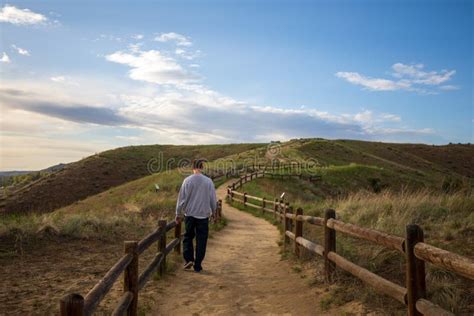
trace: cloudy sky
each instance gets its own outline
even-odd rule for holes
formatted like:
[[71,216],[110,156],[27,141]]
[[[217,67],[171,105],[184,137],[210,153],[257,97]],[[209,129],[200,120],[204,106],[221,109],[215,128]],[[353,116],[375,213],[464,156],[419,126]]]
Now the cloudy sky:
[[0,170],[27,170],[43,168],[61,162],[71,162],[106,149],[135,144],[174,144],[256,142],[306,137],[343,138],[369,140],[442,144],[450,142],[473,142],[473,1],[248,1],[208,2],[92,1],[50,1],[9,1],[0,7],[0,115],[1,145]]

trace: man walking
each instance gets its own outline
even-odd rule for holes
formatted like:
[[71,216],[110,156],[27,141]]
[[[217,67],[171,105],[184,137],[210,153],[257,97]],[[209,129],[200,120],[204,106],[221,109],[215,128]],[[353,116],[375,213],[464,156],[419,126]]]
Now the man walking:
[[[217,208],[217,201],[214,184],[211,179],[202,174],[204,160],[195,160],[193,163],[193,175],[189,176],[185,178],[180,189],[176,209],[176,223],[181,223],[183,213],[184,215],[185,231],[183,243],[183,256],[185,261],[184,268],[187,269],[194,267],[194,271],[199,272],[202,270],[202,262],[205,256],[209,227],[209,217],[214,216]],[[194,256],[193,240],[196,236],[196,252]]]

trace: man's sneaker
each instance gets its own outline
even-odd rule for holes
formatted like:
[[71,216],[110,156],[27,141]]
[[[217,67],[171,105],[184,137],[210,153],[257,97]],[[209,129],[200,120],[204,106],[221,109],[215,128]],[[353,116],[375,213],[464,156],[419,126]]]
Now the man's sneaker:
[[198,268],[194,267],[194,271],[197,273],[200,273],[202,270],[202,268]]
[[184,269],[187,270],[193,267],[194,263],[193,261],[189,261],[184,264]]

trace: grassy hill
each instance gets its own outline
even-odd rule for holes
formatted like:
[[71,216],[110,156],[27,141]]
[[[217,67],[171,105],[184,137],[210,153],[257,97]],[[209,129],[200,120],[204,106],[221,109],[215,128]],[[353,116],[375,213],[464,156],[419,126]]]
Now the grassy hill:
[[186,146],[162,145],[138,146],[125,147],[107,151],[91,156],[74,163],[68,164],[64,169],[47,175],[13,192],[6,192],[4,197],[0,202],[0,213],[37,212],[41,213],[48,212],[104,191],[112,187],[149,175],[151,166],[153,172],[176,168],[180,164],[184,164],[195,158],[204,158],[212,160],[232,154],[263,146],[265,144],[231,144],[227,145],[208,145]]
[[233,163],[239,166],[244,164],[261,163],[269,164],[271,160],[282,163],[295,162],[306,162],[313,167],[309,171],[323,176],[322,185],[319,189],[321,195],[336,195],[362,189],[380,190],[385,188],[414,190],[424,188],[438,189],[446,191],[470,190],[474,182],[473,168],[474,164],[474,145],[455,145],[437,146],[418,144],[403,144],[346,140],[304,139],[296,139],[285,143],[274,143],[267,147],[261,147],[242,153],[235,154],[218,160],[214,165],[220,166]]
[[452,189],[471,186],[474,175],[474,145],[453,145],[439,146],[385,143],[344,140],[300,139],[282,143],[268,144],[242,144],[183,146],[164,145],[134,146],[115,149],[88,157],[75,163],[68,164],[64,169],[47,175],[15,191],[7,191],[0,203],[0,212],[6,213],[29,212],[49,212],[104,191],[110,188],[145,176],[150,174],[150,168],[172,169],[193,159],[203,157],[214,162],[213,166],[219,167],[225,164],[239,167],[274,161],[284,162],[295,161],[302,162],[310,160],[317,161],[321,168],[315,168],[315,172],[334,176],[329,178],[326,194],[339,194],[349,188],[356,190],[367,185],[381,188],[402,186],[416,188],[424,187]]
[[[184,176],[180,168],[176,168],[182,160],[204,157],[210,160],[209,167],[214,168],[251,166],[255,163],[263,163],[317,160],[320,165],[304,172],[320,173],[322,181],[315,186],[292,186],[301,195],[307,195],[312,199],[341,198],[360,191],[377,192],[388,190],[399,192],[428,188],[432,190],[450,192],[452,188],[442,185],[457,183],[456,189],[470,190],[473,182],[471,170],[465,167],[474,155],[474,145],[458,145],[438,146],[395,144],[341,140],[301,139],[283,143],[263,144],[210,145],[202,146],[179,146],[163,145],[126,147],[104,152],[67,165],[64,169],[42,178],[17,192],[12,192],[3,202],[3,218],[0,222],[0,236],[19,231],[34,235],[42,226],[51,225],[61,230],[61,234],[68,236],[79,236],[114,230],[118,231],[129,221],[142,224],[147,214],[155,212],[154,218],[172,214],[178,187]],[[154,162],[154,172],[159,163],[152,158],[158,158],[171,164],[159,172],[150,175],[147,163]],[[53,212],[49,215],[21,216],[32,212],[36,214]],[[156,193],[154,187],[155,182],[160,185],[161,191]]]

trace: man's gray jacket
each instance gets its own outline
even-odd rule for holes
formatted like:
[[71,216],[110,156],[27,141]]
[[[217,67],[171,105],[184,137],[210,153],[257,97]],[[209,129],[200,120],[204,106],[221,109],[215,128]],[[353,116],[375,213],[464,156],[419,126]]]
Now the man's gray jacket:
[[217,201],[214,184],[212,180],[206,176],[200,173],[199,173],[186,177],[181,186],[176,207],[176,214],[179,215],[191,216],[197,218],[207,218],[215,213],[217,206]]

